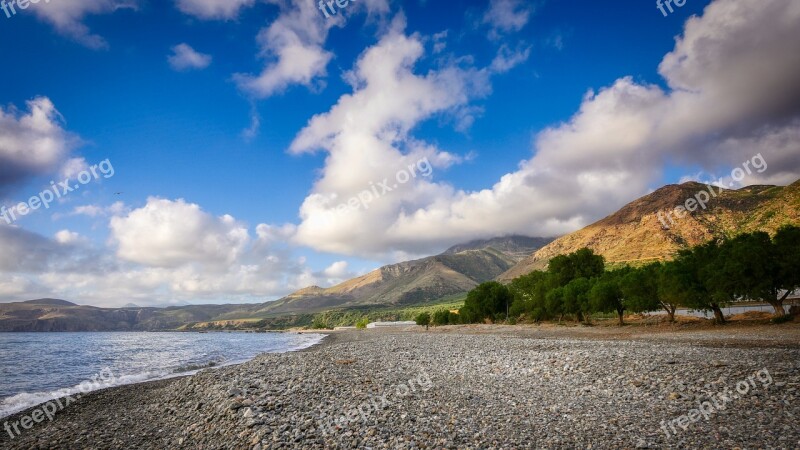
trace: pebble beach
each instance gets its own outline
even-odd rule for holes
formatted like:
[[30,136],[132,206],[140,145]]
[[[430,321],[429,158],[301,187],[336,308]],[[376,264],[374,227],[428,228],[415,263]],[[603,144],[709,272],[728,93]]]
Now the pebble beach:
[[[0,437],[0,448],[223,449],[332,448],[405,449],[574,448],[800,448],[800,390],[800,328],[791,325],[760,330],[720,329],[688,332],[618,333],[613,331],[524,327],[446,327],[428,332],[417,330],[350,331],[330,334],[321,344],[301,352],[262,355],[241,365],[203,371],[188,377],[117,387],[94,392],[67,406],[50,421],[40,422],[11,439],[8,433]],[[12,422],[30,412],[23,412],[1,420]]]

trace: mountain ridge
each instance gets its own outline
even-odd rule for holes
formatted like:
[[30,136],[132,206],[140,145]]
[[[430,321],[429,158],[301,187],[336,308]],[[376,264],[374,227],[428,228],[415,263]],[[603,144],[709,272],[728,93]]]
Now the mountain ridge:
[[295,292],[266,306],[259,313],[272,315],[305,312],[320,312],[327,309],[374,305],[401,305],[424,302],[467,292],[482,282],[489,281],[512,267],[527,254],[553,240],[549,238],[537,238],[515,235],[475,241],[454,246],[441,254],[415,260],[386,265],[366,274],[328,288],[308,287]]
[[[667,185],[627,204],[614,213],[579,230],[561,237],[538,250],[498,277],[498,281],[506,282],[535,270],[545,270],[550,259],[560,254],[568,254],[586,246],[604,257],[609,265],[632,264],[669,259],[679,250],[714,239],[757,230],[766,231],[772,234],[782,225],[790,223],[800,223],[800,179],[788,186],[753,185],[737,189],[726,189],[695,182]],[[686,199],[695,198],[704,191],[709,198],[706,208],[699,208],[678,219],[673,212],[678,205],[687,205]]]

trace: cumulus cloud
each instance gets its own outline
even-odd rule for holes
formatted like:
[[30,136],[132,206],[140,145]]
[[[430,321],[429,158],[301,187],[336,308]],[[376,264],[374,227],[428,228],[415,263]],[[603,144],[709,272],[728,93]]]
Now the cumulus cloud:
[[[660,177],[665,163],[702,167],[709,173],[728,172],[759,151],[774,169],[752,174],[746,182],[791,182],[800,176],[800,52],[800,3],[777,0],[755,3],[744,0],[718,0],[707,7],[702,16],[690,18],[672,50],[658,67],[670,90],[624,77],[597,91],[589,91],[573,118],[539,132],[534,141],[534,155],[490,188],[473,192],[460,191],[444,183],[418,180],[390,193],[373,204],[339,216],[328,213],[334,205],[385,178],[408,163],[409,154],[402,151],[409,140],[407,133],[433,113],[468,104],[464,71],[449,69],[419,77],[410,71],[421,50],[417,41],[393,30],[356,63],[354,93],[343,96],[329,112],[314,117],[294,140],[290,150],[297,153],[322,148],[330,153],[321,177],[300,209],[302,221],[294,240],[319,250],[393,259],[400,255],[433,253],[454,242],[511,233],[550,236],[572,231],[599,218],[648,191]],[[494,21],[512,31],[524,25],[523,20]],[[486,17],[501,17],[497,12]]]
[[55,241],[60,244],[65,245],[69,245],[79,243],[87,240],[78,233],[67,230],[59,230],[55,235]]
[[[256,226],[256,238],[251,238],[248,228],[229,215],[214,216],[187,201],[152,198],[143,207],[129,211],[113,206],[96,213],[102,215],[115,208],[117,215],[110,219],[111,236],[107,246],[98,247],[73,230],[60,230],[51,238],[0,223],[0,286],[0,301],[28,299],[37,296],[75,299],[83,303],[101,306],[121,306],[132,301],[141,305],[181,303],[258,302],[276,298],[310,285],[328,286],[350,275],[345,266],[334,264],[327,269],[317,272],[308,267],[305,258],[293,256],[283,239],[293,233],[293,226],[273,227],[263,224]],[[98,211],[92,208],[83,208],[87,211]]]
[[112,217],[110,225],[112,237],[118,246],[117,255],[124,260],[157,267],[175,267],[191,263],[198,263],[212,265],[228,265],[237,259],[249,240],[247,229],[229,215],[215,217],[201,210],[199,206],[180,199],[176,201],[151,197],[143,208],[134,210],[125,216]]
[[348,269],[348,263],[345,261],[337,261],[329,266],[324,270],[324,274],[329,277],[336,278],[340,279],[345,277],[349,274]]
[[112,13],[120,9],[137,9],[138,0],[63,0],[65,1],[42,2],[35,4],[31,3],[29,8],[39,19],[51,24],[60,34],[67,36],[92,49],[103,49],[109,46],[103,37],[92,33],[83,22],[84,18],[89,15],[98,15]]
[[27,102],[27,113],[23,113],[12,107],[5,109],[0,106],[0,196],[13,185],[31,177],[55,171],[67,156],[75,142],[75,138],[70,136],[62,127],[63,120],[52,102],[47,97],[39,97]]
[[339,13],[328,18],[324,17],[318,9],[318,2],[297,0],[266,0],[280,7],[280,14],[269,26],[262,29],[256,38],[261,51],[259,55],[265,62],[264,68],[258,75],[239,73],[234,75],[234,79],[241,90],[257,98],[264,98],[279,94],[292,85],[302,85],[313,89],[321,84],[327,73],[327,66],[334,54],[324,48],[330,29],[344,24],[345,18],[365,11],[369,18],[381,19],[390,12],[389,0],[369,0],[353,2]]
[[326,75],[326,66],[334,55],[323,48],[330,28],[341,22],[341,16],[336,16],[326,20],[317,9],[316,3],[307,1],[287,2],[277,2],[281,7],[281,13],[273,23],[260,31],[257,41],[261,49],[260,56],[266,60],[266,65],[259,75],[237,74],[233,76],[241,90],[260,98],[268,97],[281,92],[291,85],[299,84],[311,87],[316,78]]
[[177,71],[182,71],[194,69],[202,69],[207,67],[211,64],[212,58],[210,55],[199,53],[186,43],[182,43],[172,47],[172,54],[167,57],[170,66]]
[[[303,203],[300,213],[302,220],[295,237],[296,242],[329,252],[351,254],[358,250],[351,244],[354,239],[361,240],[360,249],[375,254],[384,252],[396,213],[403,210],[412,211],[427,204],[428,199],[446,195],[450,188],[434,184],[426,177],[416,177],[412,182],[404,183],[396,178],[399,172],[425,157],[436,168],[442,169],[461,160],[457,156],[444,152],[409,135],[410,130],[421,121],[437,114],[450,114],[456,118],[471,99],[489,94],[488,72],[452,63],[423,75],[414,74],[414,65],[423,55],[424,49],[421,37],[404,35],[405,19],[399,14],[379,43],[365,51],[348,77],[354,89],[354,93],[343,96],[329,112],[314,117],[292,142],[290,151],[297,154],[322,150],[329,152],[322,178],[316,182],[313,192]],[[385,195],[365,208],[354,210],[347,214],[336,214],[336,206],[384,181],[397,185],[390,195]]]

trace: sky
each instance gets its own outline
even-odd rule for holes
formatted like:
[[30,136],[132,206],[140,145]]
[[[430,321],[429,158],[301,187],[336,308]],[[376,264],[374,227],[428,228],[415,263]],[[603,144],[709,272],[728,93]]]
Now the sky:
[[[580,229],[667,183],[720,180],[732,187],[754,184],[789,184],[800,178],[800,4],[792,0],[686,0],[682,6],[652,1],[585,2],[501,0],[350,0],[323,6],[311,0],[45,0],[21,5],[4,1],[0,10],[0,38],[3,42],[0,92],[0,303],[50,296],[98,306],[268,302],[309,285],[330,286],[386,264],[436,254],[457,243],[505,235],[558,236]],[[734,181],[730,172],[760,153],[768,167]]]

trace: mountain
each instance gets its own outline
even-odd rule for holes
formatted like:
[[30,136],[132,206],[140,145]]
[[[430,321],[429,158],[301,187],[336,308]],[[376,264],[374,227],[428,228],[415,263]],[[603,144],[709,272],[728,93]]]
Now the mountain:
[[275,302],[243,305],[204,305],[172,306],[164,308],[140,307],[130,303],[121,308],[102,308],[78,305],[63,300],[43,299],[12,303],[0,303],[0,332],[19,331],[152,331],[177,329],[185,325],[200,322],[231,321],[268,318],[299,313],[313,313],[335,308],[368,305],[398,305],[423,302],[469,291],[479,283],[493,279],[513,266],[525,256],[551,241],[546,239],[512,236],[475,242],[451,248],[445,254],[382,267],[370,273],[330,288],[308,287]]
[[[609,265],[636,264],[672,258],[678,250],[703,243],[713,239],[760,230],[773,233],[783,224],[800,224],[800,180],[786,187],[762,185],[750,186],[736,190],[726,190],[690,181],[679,185],[668,185],[630,203],[611,215],[576,232],[563,236],[538,250],[501,275],[496,279],[506,282],[535,270],[544,270],[554,256],[571,253],[583,247],[587,247],[604,256]],[[702,200],[707,195],[710,199],[705,209],[698,208],[681,219],[667,214],[672,212],[676,206],[685,204],[686,200],[697,196]]]
[[365,275],[326,289],[315,286],[303,289],[268,305],[257,313],[271,315],[316,312],[337,308],[371,305],[399,305],[421,303],[467,292],[482,282],[489,281],[511,268],[524,257],[552,240],[545,238],[533,238],[522,236],[509,236],[500,238],[476,241],[452,247],[442,254],[417,260],[384,266]]
[[56,306],[79,306],[74,303],[64,300],[48,298],[44,298],[40,299],[29,300],[22,303],[28,304],[41,305]]
[[457,254],[469,250],[480,250],[488,248],[494,248],[513,258],[521,260],[554,240],[553,238],[545,238],[531,237],[516,235],[507,236],[481,240],[475,240],[465,244],[459,244],[450,248],[443,253],[445,255]]
[[79,305],[61,300],[45,299],[11,303],[0,303],[0,332],[30,331],[151,331],[175,329],[188,323],[208,321],[229,315],[239,317],[248,316],[262,305],[199,305],[180,307],[158,308],[103,308]]

